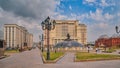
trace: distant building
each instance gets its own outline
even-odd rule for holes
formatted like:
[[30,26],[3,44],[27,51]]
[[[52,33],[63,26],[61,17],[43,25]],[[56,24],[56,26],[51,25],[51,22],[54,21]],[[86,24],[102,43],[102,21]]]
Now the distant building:
[[29,33],[28,32],[27,39],[27,43],[28,47],[32,47],[33,45],[33,35]]
[[19,26],[16,24],[5,24],[4,27],[4,39],[6,43],[6,47],[8,48],[12,48],[21,47],[21,49],[24,45],[28,45],[26,46],[31,47],[33,43],[33,35],[28,32],[25,27]]
[[111,37],[106,36],[108,35],[103,35],[98,38],[95,42],[95,46],[98,47],[102,47],[100,46],[105,47],[120,47],[120,35],[119,34],[115,34]]
[[[85,44],[87,43],[87,26],[84,24],[78,22],[80,21],[76,20],[55,20],[56,22],[55,29],[50,31],[50,34],[49,38],[50,36],[49,42],[50,40],[50,46],[52,47],[56,44],[65,40],[66,39],[66,35],[69,33],[71,37],[71,39],[80,43],[84,45]],[[44,44],[46,47],[47,43],[47,32],[48,31],[44,30]]]

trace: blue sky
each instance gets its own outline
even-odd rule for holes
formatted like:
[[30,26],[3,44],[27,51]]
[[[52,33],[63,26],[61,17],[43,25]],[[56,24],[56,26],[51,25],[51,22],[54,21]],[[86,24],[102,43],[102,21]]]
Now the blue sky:
[[[51,19],[68,20],[79,20],[80,23],[83,23],[87,25],[87,42],[94,41],[100,36],[106,34],[110,37],[111,36],[114,34],[116,34],[115,30],[115,26],[118,25],[120,25],[120,4],[119,0],[0,0],[0,35],[4,34],[3,33],[3,25],[6,24],[10,24],[12,23],[20,25],[26,27],[30,33],[33,33],[34,37],[34,41],[39,41],[38,35],[42,34],[42,31],[40,23],[48,16],[50,16]],[[1,35],[0,37],[2,37]]]

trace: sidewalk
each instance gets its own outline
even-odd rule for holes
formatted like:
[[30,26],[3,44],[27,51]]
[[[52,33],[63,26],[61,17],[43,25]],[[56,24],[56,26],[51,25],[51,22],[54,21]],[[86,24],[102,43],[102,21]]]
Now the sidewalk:
[[75,57],[74,53],[69,53],[71,52],[67,53],[66,54],[66,55],[58,61],[57,60],[56,64],[65,64],[68,63],[66,64],[70,63],[74,63],[74,55]]
[[3,68],[30,68],[31,67],[32,68],[37,66],[41,66],[39,65],[44,63],[43,62],[42,59],[40,55],[40,50],[37,48],[30,51],[27,51],[16,54],[13,55],[7,58],[3,59],[0,60],[0,68],[2,67]]

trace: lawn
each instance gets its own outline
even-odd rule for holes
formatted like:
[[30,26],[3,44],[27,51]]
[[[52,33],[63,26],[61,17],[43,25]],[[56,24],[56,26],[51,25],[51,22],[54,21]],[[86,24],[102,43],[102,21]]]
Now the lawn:
[[101,60],[114,59],[120,59],[120,55],[115,55],[105,54],[101,54],[89,53],[85,53],[80,52],[76,53],[76,61],[81,61],[94,60]]
[[[55,60],[60,57],[64,55],[64,53],[62,52],[55,52],[57,53],[53,52],[50,52],[50,60],[53,60],[51,61]],[[43,51],[43,55],[45,58],[45,60],[47,56],[45,51],[44,53]]]
[[19,53],[19,51],[17,50],[5,50],[5,53]]

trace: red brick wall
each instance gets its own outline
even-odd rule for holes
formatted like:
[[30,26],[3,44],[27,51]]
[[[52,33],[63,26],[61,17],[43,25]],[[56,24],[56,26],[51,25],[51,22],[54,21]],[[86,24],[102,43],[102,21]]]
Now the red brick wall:
[[102,44],[107,46],[105,47],[110,47],[115,46],[119,47],[120,45],[120,38],[111,38],[105,39],[107,38],[102,38],[95,41],[95,46],[97,47],[101,45]]

